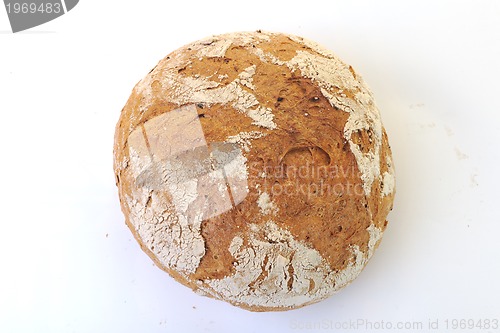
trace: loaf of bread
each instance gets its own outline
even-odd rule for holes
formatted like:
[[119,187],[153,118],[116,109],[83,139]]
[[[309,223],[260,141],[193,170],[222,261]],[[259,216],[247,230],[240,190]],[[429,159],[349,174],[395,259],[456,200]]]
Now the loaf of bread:
[[276,311],[293,309],[325,299],[347,285],[362,271],[378,245],[387,224],[386,217],[392,208],[395,187],[394,170],[387,137],[371,92],[357,73],[331,52],[311,41],[295,36],[257,31],[213,36],[182,47],[161,60],[135,87],[122,112],[116,128],[114,148],[114,167],[121,205],[128,226],[143,249],[157,265],[178,281],[197,292],[252,311]]

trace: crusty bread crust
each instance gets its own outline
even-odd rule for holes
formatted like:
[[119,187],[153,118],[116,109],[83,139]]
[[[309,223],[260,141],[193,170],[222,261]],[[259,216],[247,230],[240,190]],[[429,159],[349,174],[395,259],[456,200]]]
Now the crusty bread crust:
[[[128,226],[143,249],[157,265],[183,284],[198,292],[252,311],[278,311],[296,308],[322,300],[349,284],[362,270],[378,245],[387,224],[386,218],[392,207],[395,192],[393,163],[387,137],[371,93],[357,73],[332,53],[314,43],[295,36],[261,32],[215,36],[184,46],[164,58],[134,89],[122,112],[116,128],[114,151],[114,167],[121,205]],[[155,162],[164,163],[164,150],[189,151],[190,147],[207,148],[207,161],[215,149],[230,149],[233,157],[224,168],[226,178],[218,178],[217,170],[211,170],[211,181],[222,181],[228,188],[201,188],[201,179],[162,166],[160,178],[146,172]],[[214,212],[214,198],[223,198],[229,187],[231,208]],[[182,160],[181,169],[191,169],[191,160]],[[180,142],[172,133],[176,128],[183,133]],[[224,183],[224,179],[240,182],[236,187]],[[218,148],[221,143],[234,146]],[[205,142],[199,143],[200,132]]]

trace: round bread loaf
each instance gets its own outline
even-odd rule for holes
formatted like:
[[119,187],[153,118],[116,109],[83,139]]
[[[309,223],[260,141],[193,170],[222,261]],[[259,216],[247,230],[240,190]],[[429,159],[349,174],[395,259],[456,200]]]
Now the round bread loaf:
[[394,195],[394,171],[388,140],[370,91],[357,73],[331,52],[312,42],[296,36],[258,31],[214,36],[185,46],[169,54],[135,86],[117,124],[114,147],[114,167],[121,205],[128,226],[143,249],[157,265],[181,283],[200,293],[252,311],[272,311],[293,309],[322,300],[349,284],[362,270],[378,245],[387,224],[386,218],[392,207]]

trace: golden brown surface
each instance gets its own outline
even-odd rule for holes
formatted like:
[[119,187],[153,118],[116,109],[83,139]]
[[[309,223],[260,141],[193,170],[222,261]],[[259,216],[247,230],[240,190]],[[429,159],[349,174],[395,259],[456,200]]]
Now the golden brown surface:
[[[287,67],[264,62],[246,48],[232,44],[222,57],[195,57],[196,51],[186,46],[174,52],[161,61],[151,74],[151,100],[146,106],[144,94],[135,88],[122,112],[117,126],[114,146],[116,182],[127,223],[144,250],[157,264],[177,280],[193,289],[198,289],[197,280],[220,279],[234,274],[235,259],[228,249],[235,236],[248,234],[249,225],[263,225],[271,218],[279,227],[289,231],[295,240],[317,250],[334,273],[346,269],[352,257],[349,247],[355,243],[363,253],[368,251],[369,233],[365,231],[371,224],[383,231],[387,227],[386,216],[392,208],[394,193],[385,196],[381,194],[383,185],[380,177],[374,180],[369,197],[363,190],[360,170],[343,131],[350,114],[331,105],[316,82]],[[129,160],[128,137],[132,131],[145,122],[180,106],[161,95],[164,89],[169,89],[162,80],[162,70],[177,53],[190,60],[188,65],[181,61],[168,65],[176,68],[179,76],[188,77],[198,75],[226,85],[236,79],[246,67],[257,65],[253,80],[254,89],[243,87],[257,97],[260,105],[272,109],[277,129],[263,128],[252,124],[252,120],[228,104],[207,105],[197,102],[197,112],[208,144],[225,141],[228,137],[257,130],[265,134],[263,138],[252,140],[250,151],[244,153],[247,160],[249,193],[245,200],[229,211],[202,221],[201,233],[205,243],[205,253],[194,273],[185,275],[165,266],[151,249],[144,245],[135,227],[128,219],[130,212],[126,197],[131,195],[136,185],[127,165]],[[278,35],[267,42],[262,42],[258,47],[283,61],[288,61],[296,55],[297,50],[315,51],[282,35]],[[364,154],[374,149],[371,130],[353,132],[352,142],[360,147]],[[269,193],[270,199],[276,208],[273,214],[262,215],[257,202],[261,192]],[[388,170],[386,158],[392,156],[384,129],[380,157],[380,175]],[[281,310],[290,308],[255,306],[241,303],[237,306],[253,310]],[[346,96],[353,96],[356,92],[345,89]],[[170,196],[165,195],[163,200],[168,201]]]

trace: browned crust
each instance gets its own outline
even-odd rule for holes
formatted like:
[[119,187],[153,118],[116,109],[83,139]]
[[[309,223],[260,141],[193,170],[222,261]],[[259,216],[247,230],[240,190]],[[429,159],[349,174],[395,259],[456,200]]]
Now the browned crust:
[[[356,161],[344,137],[343,130],[349,114],[331,106],[316,84],[283,66],[279,67],[263,63],[253,54],[241,47],[232,46],[223,58],[204,58],[200,60],[193,59],[190,65],[179,67],[179,75],[211,75],[215,72],[221,75],[220,83],[225,84],[231,81],[244,69],[252,65],[258,66],[254,77],[255,93],[261,105],[272,108],[279,128],[275,130],[258,129],[267,134],[266,138],[252,141],[252,150],[246,155],[249,165],[249,184],[250,192],[246,199],[230,211],[204,221],[202,225],[202,235],[205,241],[206,252],[196,272],[187,278],[175,271],[165,267],[143,243],[128,217],[130,211],[125,202],[125,196],[133,192],[134,182],[124,161],[128,160],[127,137],[135,128],[156,116],[180,107],[158,96],[160,81],[152,79],[153,98],[151,104],[143,113],[139,112],[144,97],[134,89],[122,112],[116,128],[114,148],[114,167],[121,205],[128,226],[143,250],[150,256],[157,266],[164,270],[181,283],[194,290],[198,289],[196,283],[197,279],[220,279],[233,273],[233,259],[228,250],[229,244],[235,236],[246,232],[249,224],[263,224],[268,218],[260,214],[256,201],[259,194],[255,186],[258,182],[265,189],[279,184],[282,188],[323,184],[329,188],[348,183],[355,187],[362,184]],[[273,220],[281,227],[290,231],[296,240],[303,242],[318,250],[335,272],[346,268],[351,254],[348,250],[350,245],[357,244],[363,252],[367,251],[369,236],[367,232],[361,232],[373,224],[382,230],[386,228],[386,216],[392,208],[394,193],[381,198],[382,183],[376,178],[369,198],[362,193],[345,191],[327,195],[320,193],[299,193],[285,194],[271,198],[279,210]],[[208,107],[202,104],[197,107],[208,144],[225,140],[228,136],[256,129],[249,118],[237,112],[228,105],[215,105]],[[318,170],[324,167],[336,167],[344,169],[344,174],[326,177],[318,174],[298,179],[292,174],[268,175],[263,182],[259,175],[262,171],[305,165]],[[297,49],[305,47],[284,36],[279,36],[271,43],[262,43],[261,47],[282,60],[289,60]],[[381,174],[388,170],[386,158],[391,156],[386,133],[384,131],[380,157]],[[352,141],[368,150],[373,147],[368,131],[359,131]],[[189,55],[193,52],[185,47],[168,56],[160,62],[155,75],[161,78],[161,69],[175,53]],[[257,307],[232,302],[237,306],[254,311],[287,310],[291,307],[276,308]]]

